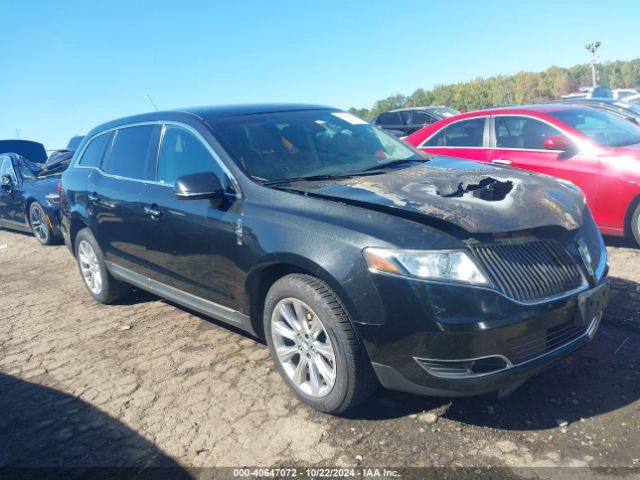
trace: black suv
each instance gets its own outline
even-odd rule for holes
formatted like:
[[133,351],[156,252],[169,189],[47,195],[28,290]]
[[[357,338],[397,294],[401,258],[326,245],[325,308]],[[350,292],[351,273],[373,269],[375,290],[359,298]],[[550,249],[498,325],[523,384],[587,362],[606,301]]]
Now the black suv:
[[443,106],[433,106],[431,107],[413,107],[393,110],[381,113],[374,119],[374,123],[380,127],[393,133],[397,136],[407,136],[421,129],[425,126],[438,121],[442,119],[451,117],[460,114],[460,112],[451,108]]
[[384,387],[429,395],[471,395],[507,388],[547,367],[589,342],[597,329],[608,294],[606,249],[580,191],[574,185],[516,169],[423,154],[353,115],[327,107],[304,105],[221,106],[153,113],[112,121],[88,133],[62,180],[63,231],[90,294],[100,303],[115,302],[136,286],[265,338],[278,371],[296,394],[311,406],[326,412],[341,412],[365,399],[380,382]]

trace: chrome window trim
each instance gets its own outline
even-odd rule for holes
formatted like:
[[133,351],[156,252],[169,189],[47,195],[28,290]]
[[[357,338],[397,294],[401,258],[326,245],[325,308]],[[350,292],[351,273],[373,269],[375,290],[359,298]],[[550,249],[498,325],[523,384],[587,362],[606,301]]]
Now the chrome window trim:
[[[99,136],[113,132],[121,129],[140,126],[151,125],[158,125],[162,123],[159,121],[147,121],[145,122],[139,122],[128,124],[123,125],[103,130],[95,134],[87,140],[82,149],[78,154],[76,158],[75,154],[74,157],[73,162],[71,166],[79,168],[94,169],[100,171],[106,175],[110,175],[105,172],[100,168],[95,167],[91,166],[84,166],[79,163],[84,154],[84,153],[88,146],[93,140]],[[114,176],[120,178],[129,178],[127,177],[122,177]],[[131,180],[141,180],[131,178]]]
[[[486,149],[491,148],[483,146],[477,147],[467,147],[445,146],[432,146],[434,147],[423,145],[439,133],[452,125],[465,121],[480,119],[485,119],[485,123],[491,116],[487,114],[488,115],[481,115],[459,119],[453,121],[442,127],[435,132],[418,145],[416,148],[452,148],[475,149]],[[484,143],[484,137],[483,140]]]
[[235,194],[239,199],[243,197],[239,184],[226,165],[200,133],[195,129],[189,125],[183,122],[171,120],[157,120],[152,121],[138,122],[121,125],[100,131],[94,135],[87,141],[78,155],[73,161],[72,168],[90,169],[98,171],[103,176],[120,180],[126,180],[146,184],[158,185],[170,188],[175,186],[154,180],[144,180],[116,175],[111,174],[106,172],[100,168],[93,166],[84,166],[79,163],[88,145],[96,138],[101,135],[110,133],[121,129],[149,125],[159,125],[163,127],[160,135],[156,157],[156,178],[157,176],[157,162],[167,124],[183,128],[194,135],[205,147],[209,152],[214,160],[228,177]]
[[[88,147],[94,140],[100,136],[108,134],[112,132],[112,130],[100,132],[90,138],[84,145],[82,149],[77,156],[75,155],[73,156],[71,166],[81,168],[97,168],[90,166],[84,166],[80,164],[80,162],[85,152]],[[106,146],[101,160],[103,160],[106,152],[108,148],[110,148],[113,138],[112,138],[110,143]]]

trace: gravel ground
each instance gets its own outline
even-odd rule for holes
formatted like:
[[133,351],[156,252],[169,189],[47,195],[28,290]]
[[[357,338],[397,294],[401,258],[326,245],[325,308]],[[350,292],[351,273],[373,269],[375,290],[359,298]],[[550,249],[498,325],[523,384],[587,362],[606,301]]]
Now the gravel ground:
[[289,392],[272,367],[265,345],[226,326],[140,291],[117,306],[98,306],[85,291],[73,259],[64,246],[42,247],[30,236],[0,229],[0,467],[113,466],[130,467],[141,471],[156,466],[173,466],[177,468],[297,465],[365,467],[452,466],[493,469],[508,478],[537,478],[526,467],[590,467],[576,470],[547,469],[545,475],[569,479],[572,472],[581,472],[574,478],[638,478],[640,459],[640,250],[616,239],[608,240],[613,285],[612,298],[594,343],[555,368],[530,380],[505,400],[489,397],[446,400],[382,391],[346,419],[316,413],[298,402]]

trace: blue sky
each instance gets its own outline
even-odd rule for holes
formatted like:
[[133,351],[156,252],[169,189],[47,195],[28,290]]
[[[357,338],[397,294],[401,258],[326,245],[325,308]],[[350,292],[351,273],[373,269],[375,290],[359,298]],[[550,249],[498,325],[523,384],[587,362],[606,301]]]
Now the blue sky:
[[50,149],[64,147],[70,135],[85,133],[100,122],[153,109],[147,95],[162,109],[211,104],[278,101],[319,103],[340,107],[370,107],[375,100],[396,93],[410,94],[417,88],[524,70],[540,71],[551,65],[568,66],[588,61],[584,42],[602,40],[601,61],[639,58],[637,37],[640,3],[636,0],[527,1],[469,0],[448,1],[272,0],[201,1],[189,0],[108,0],[0,0],[0,109],[0,138],[15,138],[19,128],[21,137],[41,141]]

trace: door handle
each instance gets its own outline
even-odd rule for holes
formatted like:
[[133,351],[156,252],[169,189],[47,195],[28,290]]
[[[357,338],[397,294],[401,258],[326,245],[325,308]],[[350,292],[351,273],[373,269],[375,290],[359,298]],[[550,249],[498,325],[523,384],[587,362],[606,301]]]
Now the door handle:
[[160,218],[162,214],[160,210],[153,208],[152,209],[153,205],[152,207],[144,207],[144,212],[148,215],[153,219],[156,220]]
[[512,161],[508,159],[495,159],[490,162],[494,164],[507,165],[511,165],[512,163]]

